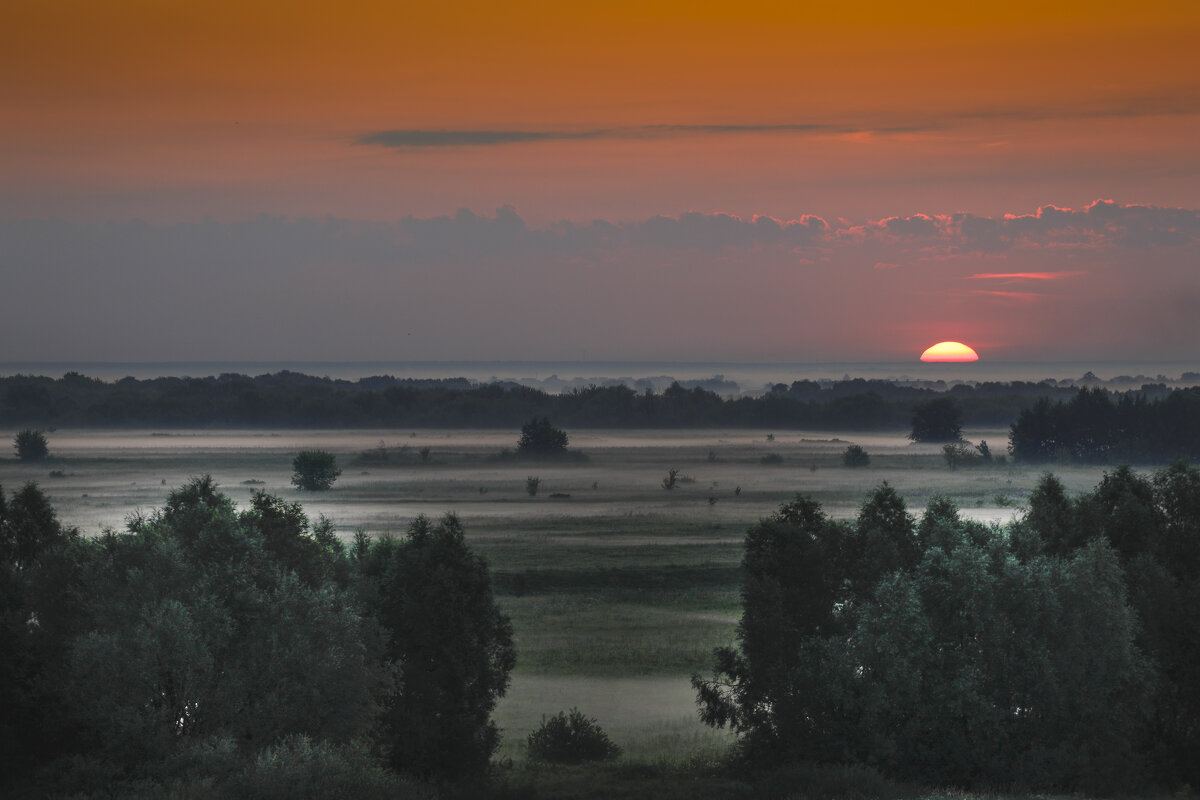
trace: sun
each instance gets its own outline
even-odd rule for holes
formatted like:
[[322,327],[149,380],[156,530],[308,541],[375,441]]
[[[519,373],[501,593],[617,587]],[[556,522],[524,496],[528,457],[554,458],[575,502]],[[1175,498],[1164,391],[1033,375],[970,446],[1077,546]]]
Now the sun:
[[931,346],[921,354],[920,360],[924,362],[970,362],[977,361],[979,357],[975,350],[968,346],[959,342],[949,341],[944,341]]

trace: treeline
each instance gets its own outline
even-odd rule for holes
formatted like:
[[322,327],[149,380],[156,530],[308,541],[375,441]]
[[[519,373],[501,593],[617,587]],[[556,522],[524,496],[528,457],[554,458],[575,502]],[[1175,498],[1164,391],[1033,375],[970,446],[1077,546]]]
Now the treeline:
[[489,715],[506,686],[515,658],[511,627],[494,603],[488,568],[466,545],[457,519],[417,520],[404,538],[358,536],[347,547],[326,518],[310,523],[299,506],[260,492],[241,511],[204,476],[171,493],[162,509],[130,519],[127,530],[89,538],[62,527],[42,492],[31,483],[0,504],[0,794],[6,797],[333,797],[398,798],[433,797],[432,785],[482,782],[499,735]]
[[738,730],[740,756],[761,768],[802,761],[872,766],[893,777],[941,786],[1146,794],[1200,784],[1200,471],[1179,462],[1147,479],[1125,467],[1106,475],[1094,491],[1072,500],[1049,474],[1032,494],[1028,516],[1004,529],[963,520],[952,502],[934,497],[919,522],[908,514],[901,497],[885,483],[869,496],[855,521],[835,522],[813,501],[801,497],[747,532],[744,555],[743,615],[737,631],[738,647],[718,649],[713,678],[693,677],[705,721]]
[[[592,387],[556,395],[510,383],[473,385],[465,379],[421,380],[378,377],[347,381],[283,372],[255,377],[231,374],[205,378],[124,379],[109,383],[70,372],[60,379],[26,376],[0,378],[0,426],[9,427],[360,427],[514,427],[534,416],[548,416],[558,425],[587,428],[724,427],[771,427],[823,430],[907,429],[917,405],[937,397],[951,396],[961,409],[965,425],[1009,426],[1036,398],[1066,399],[1077,391],[1041,382],[986,383],[954,386],[947,393],[877,380],[852,379],[824,385],[809,380],[777,385],[761,396],[726,399],[701,387],[688,388],[675,384],[660,393],[649,390],[638,392],[623,385]],[[1146,385],[1140,394],[1156,396],[1168,392],[1164,385]]]
[[1081,390],[1069,400],[1053,402],[1041,397],[1030,407],[1022,410],[1010,429],[1010,448],[1015,459],[1035,463],[1058,462],[1111,463],[1200,458],[1200,387],[1175,390],[1155,399],[1133,393],[1115,396],[1099,389]]

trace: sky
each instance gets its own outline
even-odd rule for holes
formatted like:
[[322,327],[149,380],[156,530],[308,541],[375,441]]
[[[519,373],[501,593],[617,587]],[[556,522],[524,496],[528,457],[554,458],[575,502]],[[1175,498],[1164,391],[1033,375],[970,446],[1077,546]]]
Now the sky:
[[585,2],[368,2],[12,0],[0,36],[0,361],[449,360],[915,361],[928,345],[951,338],[974,346],[982,360],[1200,360],[1200,4],[1190,0],[1031,3]]

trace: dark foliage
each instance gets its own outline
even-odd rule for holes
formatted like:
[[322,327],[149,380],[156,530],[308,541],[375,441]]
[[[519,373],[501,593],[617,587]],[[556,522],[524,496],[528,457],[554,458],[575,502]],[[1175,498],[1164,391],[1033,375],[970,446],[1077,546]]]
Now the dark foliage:
[[552,425],[547,417],[541,417],[535,416],[522,426],[521,433],[517,446],[517,453],[522,456],[531,457],[550,457],[564,454],[567,450],[568,438],[566,433]]
[[544,718],[540,726],[528,735],[527,744],[529,757],[534,760],[560,764],[577,764],[593,761],[613,760],[620,755],[621,749],[612,742],[594,718],[587,717],[575,707],[568,713],[562,712],[548,719]]
[[750,530],[746,536],[739,647],[718,649],[712,679],[693,678],[705,722],[738,730],[741,755],[760,767],[804,761],[874,765],[895,778],[944,785],[989,787],[1009,785],[1104,793],[1156,785],[1175,786],[1198,781],[1200,698],[1200,471],[1180,462],[1148,479],[1124,467],[1106,475],[1093,491],[1072,500],[1053,476],[1044,477],[1031,498],[1029,515],[1006,530],[963,521],[949,499],[933,497],[916,527],[895,492],[884,484],[869,496],[853,526],[830,522],[815,503],[801,498]]
[[869,466],[870,462],[870,457],[866,450],[858,445],[849,445],[843,453],[842,457],[843,465],[849,468],[861,468]]
[[1136,643],[1149,658],[1158,674],[1151,721],[1152,737],[1142,746],[1145,756],[1166,780],[1200,783],[1200,668],[1200,523],[1200,470],[1179,461],[1147,478],[1124,466],[1106,474],[1093,491],[1071,499],[1058,479],[1046,474],[1030,497],[1030,510],[1021,526],[1033,534],[1025,537],[1047,553],[1067,558],[1098,538],[1112,548],[1120,559],[1131,604],[1140,622]]
[[1114,463],[1137,461],[1167,461],[1177,458],[1200,459],[1200,388],[1179,389],[1155,399],[1129,394],[1116,397],[1100,388],[1081,390],[1066,402],[1041,398],[1030,407],[1022,410],[1010,430],[1010,451],[1017,460],[1035,463],[1059,462]]
[[336,464],[336,457],[332,454],[325,451],[315,450],[302,451],[293,459],[292,466],[294,471],[291,481],[297,488],[310,491],[321,491],[330,489],[341,471]]
[[49,456],[48,444],[45,436],[41,431],[32,429],[23,429],[17,433],[14,439],[14,448],[17,458],[21,461],[30,462],[43,460]]
[[[213,426],[340,427],[518,427],[534,417],[547,417],[565,425],[591,428],[746,427],[827,430],[902,428],[910,424],[914,409],[929,400],[949,395],[961,406],[965,423],[973,425],[1010,425],[1036,398],[1066,399],[1077,390],[1044,383],[1017,382],[919,388],[878,380],[855,379],[830,382],[797,381],[789,387],[781,384],[762,396],[725,399],[702,387],[676,384],[660,393],[620,385],[591,387],[555,394],[512,384],[476,385],[465,379],[419,380],[382,376],[353,381],[314,377],[286,371],[254,377],[232,374],[206,378],[124,379],[110,383],[71,373],[60,379],[29,376],[0,377],[0,427],[59,425],[77,427],[155,426],[160,427]],[[1167,395],[1166,387],[1147,385],[1136,391],[1143,396]]]
[[442,779],[482,775],[500,737],[489,715],[507,687],[515,659],[511,625],[495,604],[486,562],[467,547],[460,522],[450,514],[436,524],[418,517],[403,540],[384,536],[358,553],[358,571],[362,596],[370,614],[388,631],[387,654],[402,670],[402,689],[390,699],[384,716],[382,737],[392,766],[400,772]]
[[407,540],[375,543],[360,535],[349,553],[324,517],[311,525],[298,505],[258,492],[241,512],[206,475],[170,493],[161,510],[131,518],[126,532],[86,539],[60,526],[46,497],[31,483],[10,499],[0,492],[0,779],[3,796],[429,797],[433,794],[388,768],[399,763],[405,773],[453,778],[481,771],[496,742],[488,717],[512,667],[511,632],[492,601],[486,566],[466,547],[456,522],[418,523]]
[[963,416],[959,403],[952,397],[940,397],[918,405],[912,415],[910,439],[920,442],[952,442],[961,439]]

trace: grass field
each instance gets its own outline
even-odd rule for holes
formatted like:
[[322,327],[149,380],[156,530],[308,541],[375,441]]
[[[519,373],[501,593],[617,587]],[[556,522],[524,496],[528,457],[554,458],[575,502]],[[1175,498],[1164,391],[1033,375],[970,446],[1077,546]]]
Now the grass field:
[[[61,431],[48,432],[52,459],[35,465],[0,459],[0,485],[10,492],[33,479],[49,494],[63,522],[95,535],[106,526],[122,527],[128,514],[160,507],[168,491],[196,475],[210,473],[239,504],[258,488],[302,502],[310,518],[325,513],[347,538],[360,528],[372,534],[404,531],[415,515],[459,514],[472,546],[490,561],[500,604],[513,621],[519,659],[510,690],[495,713],[505,735],[499,759],[521,765],[524,739],[543,717],[574,707],[596,718],[625,751],[624,762],[652,764],[711,758],[729,746],[730,737],[699,724],[688,677],[708,668],[712,648],[732,643],[739,613],[737,567],[745,528],[800,492],[812,495],[835,517],[853,517],[866,492],[885,479],[898,489],[916,514],[933,494],[948,494],[974,520],[1005,522],[1020,512],[1042,470],[1011,466],[948,470],[938,446],[912,444],[901,434],[808,433],[791,431],[573,431],[570,446],[590,456],[585,462],[521,463],[494,457],[518,438],[512,431]],[[302,448],[335,452],[343,472],[331,492],[300,493],[290,485],[291,457]],[[1099,468],[1069,467],[1055,471],[1070,491],[1094,487]],[[872,456],[869,468],[842,468],[840,455],[849,443],[861,444]],[[994,452],[1003,452],[1006,431],[967,431],[970,440],[988,439]],[[661,487],[670,468],[680,471],[675,489]],[[526,494],[526,477],[541,478],[537,497]]]

